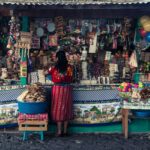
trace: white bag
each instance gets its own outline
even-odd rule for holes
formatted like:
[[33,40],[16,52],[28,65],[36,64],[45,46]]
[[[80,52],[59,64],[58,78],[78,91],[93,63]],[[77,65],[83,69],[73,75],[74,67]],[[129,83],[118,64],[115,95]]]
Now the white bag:
[[137,68],[138,66],[137,60],[136,51],[134,51],[131,55],[129,59],[129,64],[131,68]]

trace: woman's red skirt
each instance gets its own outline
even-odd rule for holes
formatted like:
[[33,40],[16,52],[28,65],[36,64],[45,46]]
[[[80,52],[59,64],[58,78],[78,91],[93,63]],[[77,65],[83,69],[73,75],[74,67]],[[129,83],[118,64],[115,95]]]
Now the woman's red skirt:
[[73,112],[72,108],[73,110],[72,94],[72,86],[68,85],[54,85],[52,88],[52,94],[51,92],[52,99],[52,103],[51,107],[52,106],[51,110],[52,118],[53,120],[58,122],[59,121],[68,121],[72,119],[73,117]]

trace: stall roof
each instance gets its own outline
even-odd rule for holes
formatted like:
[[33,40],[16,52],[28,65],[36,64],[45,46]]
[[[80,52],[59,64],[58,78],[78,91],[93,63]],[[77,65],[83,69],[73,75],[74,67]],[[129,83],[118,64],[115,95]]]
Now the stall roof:
[[0,0],[0,5],[10,4],[13,5],[11,4],[20,5],[88,5],[90,4],[95,5],[99,5],[116,4],[146,4],[150,2],[150,0]]

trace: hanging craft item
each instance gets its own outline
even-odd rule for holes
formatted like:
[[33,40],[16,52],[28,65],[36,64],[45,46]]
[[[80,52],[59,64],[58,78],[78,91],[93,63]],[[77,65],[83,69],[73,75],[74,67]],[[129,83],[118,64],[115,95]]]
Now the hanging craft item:
[[[24,48],[20,48],[21,61],[20,64],[20,77],[27,77],[27,61],[26,56],[30,54],[27,53],[29,52],[27,48],[26,50],[25,46]],[[20,45],[21,47],[21,44]],[[23,47],[23,46],[22,45],[22,47]]]
[[16,44],[16,49],[17,49],[21,50],[19,52],[21,53],[19,53],[21,58],[20,67],[20,76],[21,78],[24,77],[26,78],[27,76],[27,58],[29,58],[29,52],[31,45],[31,37],[32,37],[30,32],[21,32],[20,35],[20,39]]
[[55,18],[56,32],[58,36],[63,36],[64,34],[64,24],[63,17],[61,16],[59,16]]
[[112,43],[113,41],[112,45],[112,49],[117,49],[118,45],[118,40],[117,42],[118,37],[118,33],[119,32],[115,31],[113,36],[112,37]]
[[58,46],[58,40],[57,42],[58,38],[57,35],[53,35],[49,36],[49,46]]
[[36,33],[38,37],[42,37],[44,35],[44,31],[43,28],[39,27],[39,29],[38,27]]
[[50,32],[54,32],[55,30],[55,25],[52,21],[51,23],[48,23],[47,28],[48,31]]
[[87,61],[83,61],[82,64],[82,79],[85,80],[87,79]]
[[111,52],[110,51],[106,51],[105,60],[108,60],[108,62],[111,58]]
[[20,66],[20,77],[27,77],[27,61],[21,61]]
[[109,63],[111,64],[109,64],[109,68],[110,74],[108,74],[112,77],[114,77],[115,72],[118,72],[118,64]]
[[13,68],[13,64],[12,59],[11,57],[8,57],[6,61],[7,65],[8,70],[9,69],[12,69]]
[[36,49],[40,49],[40,38],[36,36],[33,36],[32,39],[31,48]]
[[81,56],[81,60],[86,61],[87,57],[87,52],[86,47],[83,47],[82,55]]
[[13,47],[14,47],[14,45],[19,38],[19,32],[20,28],[19,19],[13,16],[12,16],[10,21],[9,24],[10,28],[8,41],[7,48],[9,48],[9,49]]
[[49,43],[49,37],[47,36],[43,38],[42,41],[42,48],[43,50],[47,50],[48,48],[48,43],[49,45],[48,41]]
[[97,34],[91,34],[90,39],[89,53],[96,53],[97,41]]
[[32,38],[32,34],[29,32],[20,32],[20,38],[16,44],[16,48],[20,50],[21,61],[24,57],[25,59],[28,55],[29,58],[29,51],[31,47]]
[[129,64],[131,68],[137,68],[138,66],[137,60],[136,51],[134,51],[131,56],[129,60]]

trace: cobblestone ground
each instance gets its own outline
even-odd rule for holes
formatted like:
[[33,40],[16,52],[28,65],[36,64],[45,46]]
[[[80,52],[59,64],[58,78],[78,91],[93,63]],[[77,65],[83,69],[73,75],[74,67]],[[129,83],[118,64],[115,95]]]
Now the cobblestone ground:
[[40,141],[38,135],[31,135],[29,140],[27,141],[22,141],[22,137],[21,134],[12,134],[0,133],[0,150],[150,150],[150,135],[146,134],[134,134],[130,135],[129,139],[124,139],[123,135],[119,134],[74,134],[68,137],[61,137],[57,138],[52,135],[47,134],[44,141]]

